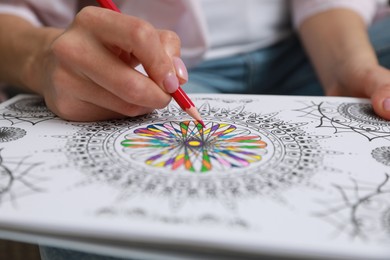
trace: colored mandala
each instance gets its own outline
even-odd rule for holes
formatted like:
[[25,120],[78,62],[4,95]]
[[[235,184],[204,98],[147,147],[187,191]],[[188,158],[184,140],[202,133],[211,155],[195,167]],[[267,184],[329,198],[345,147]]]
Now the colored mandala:
[[234,168],[241,168],[246,167],[253,163],[260,161],[266,152],[265,147],[268,145],[263,141],[259,135],[251,134],[250,130],[243,130],[232,124],[227,124],[211,122],[207,124],[205,129],[198,123],[190,121],[184,121],[182,122],[173,122],[149,125],[144,128],[138,128],[132,133],[126,135],[122,145],[128,148],[127,152],[135,159],[136,158],[143,161],[147,164],[159,168],[165,167],[174,170],[180,170],[184,169],[191,172],[207,172],[213,169],[217,169],[221,171],[228,170]]
[[[220,102],[222,107],[212,106],[206,101],[198,108],[206,125],[204,129],[176,106],[172,104],[165,109],[158,110],[146,116],[136,118],[91,124],[70,124],[81,129],[69,138],[64,151],[72,163],[88,176],[88,182],[100,181],[116,186],[128,196],[139,194],[158,196],[165,196],[171,199],[174,205],[178,205],[189,199],[215,199],[224,201],[225,205],[232,206],[234,198],[272,194],[277,194],[283,189],[307,182],[314,174],[323,169],[323,156],[328,155],[335,155],[335,152],[324,150],[318,142],[326,137],[307,134],[303,129],[307,123],[290,123],[277,118],[278,113],[260,114],[247,111],[241,101],[237,107],[237,101],[214,100],[216,104]],[[226,109],[226,104],[234,107]]]

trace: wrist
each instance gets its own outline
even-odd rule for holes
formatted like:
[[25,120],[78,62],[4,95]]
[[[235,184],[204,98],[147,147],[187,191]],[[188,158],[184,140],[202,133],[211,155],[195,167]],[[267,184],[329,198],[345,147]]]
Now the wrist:
[[53,42],[62,32],[62,30],[46,27],[41,28],[35,28],[26,34],[26,38],[29,38],[31,43],[31,47],[27,53],[25,59],[24,63],[21,68],[20,79],[21,85],[29,90],[39,94],[43,94],[43,89],[45,85],[46,81],[46,76],[49,72],[50,66],[52,66],[51,57],[51,46]]
[[349,56],[344,59],[337,62],[330,63],[326,68],[322,68],[321,74],[323,75],[323,82],[325,86],[337,84],[348,84],[348,82],[353,82],[356,75],[369,75],[371,71],[375,70],[379,65],[376,56],[369,53],[360,52]]

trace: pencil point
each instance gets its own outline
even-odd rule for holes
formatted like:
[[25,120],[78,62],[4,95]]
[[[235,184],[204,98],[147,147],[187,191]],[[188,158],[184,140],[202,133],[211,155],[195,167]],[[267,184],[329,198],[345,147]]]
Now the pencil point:
[[196,108],[196,107],[193,106],[191,107],[190,108],[185,110],[186,112],[204,128],[206,127],[201,117],[201,116]]
[[206,128],[206,126],[203,121],[204,120],[198,120],[198,122],[203,126],[201,127]]

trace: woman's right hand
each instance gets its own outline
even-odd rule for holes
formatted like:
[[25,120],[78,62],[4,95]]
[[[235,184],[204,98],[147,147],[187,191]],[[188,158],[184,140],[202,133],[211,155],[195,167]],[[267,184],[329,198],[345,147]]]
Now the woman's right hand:
[[[180,58],[180,40],[174,32],[158,30],[143,20],[98,7],[86,7],[77,14],[72,24],[65,31],[53,30],[48,30],[47,39],[44,45],[29,60],[25,78],[31,89],[43,95],[47,106],[56,114],[64,119],[76,121],[93,121],[135,116],[147,113],[157,108],[163,108],[169,103],[171,98],[169,94],[175,91],[179,85],[185,83],[188,77],[186,69]],[[147,76],[135,69],[140,63],[145,69]]]

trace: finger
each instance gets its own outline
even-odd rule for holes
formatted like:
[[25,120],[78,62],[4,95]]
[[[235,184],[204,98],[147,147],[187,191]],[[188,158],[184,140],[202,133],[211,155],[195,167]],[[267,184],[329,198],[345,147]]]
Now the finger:
[[126,118],[126,116],[121,114],[116,113],[112,111],[96,105],[87,102],[83,102],[79,100],[74,101],[72,107],[74,111],[82,111],[78,113],[66,113],[67,111],[51,111],[63,119],[71,121],[84,122],[90,122],[106,120],[110,120]]
[[140,63],[137,58],[130,53],[128,53],[122,50],[116,46],[106,46],[114,55],[118,57],[129,66],[133,68],[134,68],[140,64]]
[[[133,117],[149,113],[155,109],[151,108],[137,105],[126,102],[111,93],[89,81],[85,81],[79,93],[79,97],[81,101],[87,102],[96,106],[101,107],[119,114],[131,117]],[[93,93],[93,95],[90,94]]]
[[168,56],[173,58],[172,59],[173,65],[180,84],[185,84],[188,80],[188,72],[186,67],[183,61],[179,58],[181,55],[180,53],[181,43],[179,38],[176,34],[171,31],[165,30],[159,30],[160,40],[164,49],[168,55]]
[[129,67],[134,68],[141,64],[140,63],[136,57],[134,57],[131,53],[127,53],[125,52],[123,50],[119,56],[122,61],[126,63]]
[[[76,16],[75,23],[85,28],[97,38],[105,44],[117,46],[126,52],[131,53],[138,59],[145,69],[149,76],[158,85],[170,93],[176,90],[178,86],[178,82],[172,62],[160,40],[159,32],[150,24],[137,18],[125,15],[101,8],[91,7],[86,7]],[[177,46],[176,40],[171,37],[172,45]]]
[[57,40],[53,46],[54,51],[61,61],[73,70],[78,71],[79,74],[89,79],[105,89],[128,103],[151,108],[163,108],[170,102],[170,96],[165,92],[152,80],[148,77],[130,67],[109,50],[100,44],[93,41],[87,41],[78,35],[69,33],[67,37],[63,37]]
[[45,93],[45,98],[53,112],[62,118],[77,121],[90,121],[120,118],[126,116],[136,116],[149,113],[154,109],[152,109],[128,103],[92,82],[79,76],[70,70],[65,68],[62,69],[55,72],[54,77],[57,87],[50,91]]
[[179,82],[180,84],[184,84],[188,82],[188,72],[184,63],[181,59],[177,57],[173,57],[173,63],[175,68],[176,74],[179,80]]
[[389,83],[376,88],[372,96],[371,97],[373,108],[376,114],[381,117],[387,120],[390,120],[390,80]]
[[181,53],[180,50],[181,46],[181,42],[180,39],[177,34],[171,31],[167,30],[159,30],[157,31],[162,47],[169,57],[180,57]]
[[365,79],[361,81],[363,85],[363,89],[364,95],[371,98],[371,102],[374,110],[377,115],[387,120],[390,120],[390,71],[382,66],[376,66],[375,68],[368,71],[365,75]]
[[92,121],[96,121],[112,119],[119,119],[127,116],[117,113],[116,113],[103,107],[96,106],[87,102],[82,101],[75,97],[71,96],[65,97],[61,96],[61,98],[57,99],[53,99],[53,97],[45,94],[45,102],[49,109],[55,114],[61,118],[66,120],[73,121],[85,121],[83,122]]
[[127,66],[127,65],[114,57],[109,53],[104,50],[101,50],[101,54],[99,58],[104,59],[104,63],[96,64],[93,57],[90,61],[88,57],[85,60],[86,64],[82,70],[91,81],[95,82],[114,95],[120,98],[130,104],[134,104],[140,106],[152,108],[163,108],[168,104],[171,98],[171,97],[154,83],[150,78],[136,70]]

